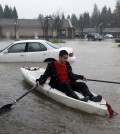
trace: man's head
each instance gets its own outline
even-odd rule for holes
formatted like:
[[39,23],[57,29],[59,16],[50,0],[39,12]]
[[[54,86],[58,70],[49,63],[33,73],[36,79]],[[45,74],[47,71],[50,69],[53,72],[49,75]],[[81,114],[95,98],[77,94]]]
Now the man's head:
[[59,53],[59,61],[61,64],[65,64],[68,59],[68,52],[65,50],[61,50]]

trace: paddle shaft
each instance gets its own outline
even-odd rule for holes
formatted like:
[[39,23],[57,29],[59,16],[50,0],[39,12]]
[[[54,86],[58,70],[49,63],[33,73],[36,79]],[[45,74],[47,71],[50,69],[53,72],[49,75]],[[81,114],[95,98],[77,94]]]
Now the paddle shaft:
[[120,82],[107,81],[101,80],[89,79],[86,80],[89,81],[94,81],[98,82],[111,83],[116,84],[120,84]]
[[33,91],[36,87],[35,85],[33,88],[32,88],[21,96],[15,100],[12,104],[14,104],[20,100],[29,93]]
[[13,102],[9,104],[7,104],[0,108],[0,114],[11,108],[12,104],[13,105],[20,100],[29,93],[33,91],[36,87],[35,85],[33,88],[32,88],[21,96]]

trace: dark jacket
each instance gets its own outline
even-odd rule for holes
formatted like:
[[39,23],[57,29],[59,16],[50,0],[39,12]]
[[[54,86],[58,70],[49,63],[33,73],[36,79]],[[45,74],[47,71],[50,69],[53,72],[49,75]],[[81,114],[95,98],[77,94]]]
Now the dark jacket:
[[[57,87],[55,86],[59,84],[59,80],[57,72],[56,67],[54,62],[50,62],[52,63],[48,63],[48,65],[43,75],[40,75],[42,76],[38,79],[35,80],[38,81],[39,81],[42,86],[46,81],[47,79],[48,78],[50,77],[50,80],[49,85],[53,88]],[[83,77],[84,76],[75,74],[72,72],[72,68],[70,64],[68,63],[70,62],[66,62],[67,72],[68,70],[68,75],[71,80],[71,82],[76,82],[76,80],[81,79],[83,79]]]

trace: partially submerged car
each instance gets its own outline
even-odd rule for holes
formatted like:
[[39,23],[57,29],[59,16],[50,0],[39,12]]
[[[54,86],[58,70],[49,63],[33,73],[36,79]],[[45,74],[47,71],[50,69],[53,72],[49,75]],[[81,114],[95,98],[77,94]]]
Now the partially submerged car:
[[102,36],[98,33],[88,33],[88,35],[87,33],[85,37],[89,40],[93,40],[96,41],[97,40],[101,41],[102,40]]
[[103,37],[108,38],[113,38],[113,35],[111,34],[107,34]]
[[24,40],[20,41],[16,41],[4,49],[0,51],[0,62],[48,62],[52,61],[57,60],[59,56],[59,52],[62,50],[66,50],[68,52],[69,56],[68,61],[75,61],[76,58],[73,53],[73,49],[69,47],[61,47],[45,40]]

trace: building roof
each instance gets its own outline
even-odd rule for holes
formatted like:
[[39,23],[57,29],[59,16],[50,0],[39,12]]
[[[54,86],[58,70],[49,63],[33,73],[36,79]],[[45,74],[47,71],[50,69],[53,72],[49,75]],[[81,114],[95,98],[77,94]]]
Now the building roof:
[[[108,33],[111,32],[111,33],[114,32],[112,33],[116,32],[114,33],[120,32],[120,28],[104,28],[103,27],[102,32]],[[100,31],[100,29],[92,28],[84,28],[84,32],[87,33],[92,32],[96,32]],[[75,31],[77,32],[81,32],[83,30],[76,28]]]
[[[24,27],[42,27],[42,26],[38,19],[16,19],[18,20],[12,19],[1,19],[0,21],[0,25],[3,26],[14,26],[16,22],[16,25]],[[67,28],[65,27],[70,28],[68,27],[72,28],[73,27],[70,21],[71,20],[65,19],[63,23],[63,28]]]
[[106,32],[120,32],[120,28],[103,28],[103,31]]

